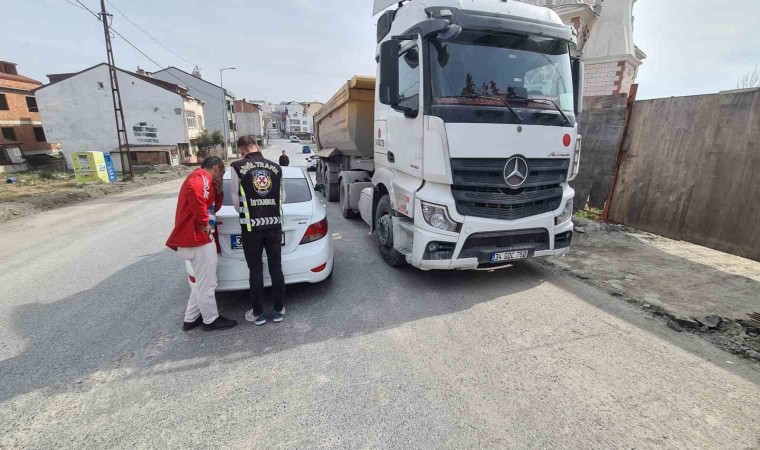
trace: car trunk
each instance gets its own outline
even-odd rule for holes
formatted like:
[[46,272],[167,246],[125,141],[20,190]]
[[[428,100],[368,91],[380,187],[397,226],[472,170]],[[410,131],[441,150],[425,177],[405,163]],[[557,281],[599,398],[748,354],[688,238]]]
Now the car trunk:
[[[311,223],[314,208],[310,202],[283,204],[283,229],[285,246],[283,246],[282,253],[287,254],[296,250],[307,229]],[[217,228],[221,250],[221,257],[243,260],[245,258],[242,246],[233,244],[238,241],[241,234],[241,227],[238,214],[232,206],[224,206],[217,214]]]

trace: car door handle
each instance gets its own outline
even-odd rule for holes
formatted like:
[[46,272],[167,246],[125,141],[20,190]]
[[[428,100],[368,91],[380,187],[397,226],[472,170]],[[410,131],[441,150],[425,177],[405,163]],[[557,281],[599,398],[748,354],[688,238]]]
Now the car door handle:
[[389,163],[394,163],[395,161],[395,155],[393,154],[394,153],[389,151],[387,154],[387,158]]

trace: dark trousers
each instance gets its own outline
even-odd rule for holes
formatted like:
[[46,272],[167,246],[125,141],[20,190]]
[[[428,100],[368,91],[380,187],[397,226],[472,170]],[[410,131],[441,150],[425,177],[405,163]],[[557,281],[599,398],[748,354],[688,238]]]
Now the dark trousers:
[[275,311],[280,311],[284,308],[282,298],[284,283],[284,277],[281,264],[281,244],[282,230],[280,226],[276,228],[249,232],[243,227],[241,238],[244,252],[250,275],[250,288],[253,313],[258,316],[263,313],[264,282],[263,277],[263,259],[262,250],[266,250],[269,271],[272,282],[272,295],[273,307]]

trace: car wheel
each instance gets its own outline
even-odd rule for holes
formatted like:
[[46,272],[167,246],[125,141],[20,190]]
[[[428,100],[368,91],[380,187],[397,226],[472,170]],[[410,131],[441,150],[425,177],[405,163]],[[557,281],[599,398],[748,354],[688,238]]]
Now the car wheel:
[[342,216],[345,218],[351,219],[355,217],[355,212],[350,206],[348,191],[348,186],[342,178],[340,183],[340,187],[339,198],[341,209]]
[[386,194],[379,201],[376,211],[376,221],[375,232],[378,239],[378,247],[384,261],[391,266],[397,267],[403,265],[406,261],[405,256],[393,248],[393,240],[392,211],[390,197]]

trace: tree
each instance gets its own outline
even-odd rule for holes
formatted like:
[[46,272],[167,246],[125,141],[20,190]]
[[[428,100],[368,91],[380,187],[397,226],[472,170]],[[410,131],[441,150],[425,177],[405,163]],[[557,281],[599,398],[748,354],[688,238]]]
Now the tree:
[[756,66],[752,72],[749,72],[742,76],[737,85],[738,89],[747,89],[751,88],[760,87],[760,66]]
[[209,156],[209,150],[210,150],[224,143],[224,140],[221,131],[217,130],[212,133],[210,133],[205,129],[197,139],[196,143],[198,150],[198,158],[203,159]]

